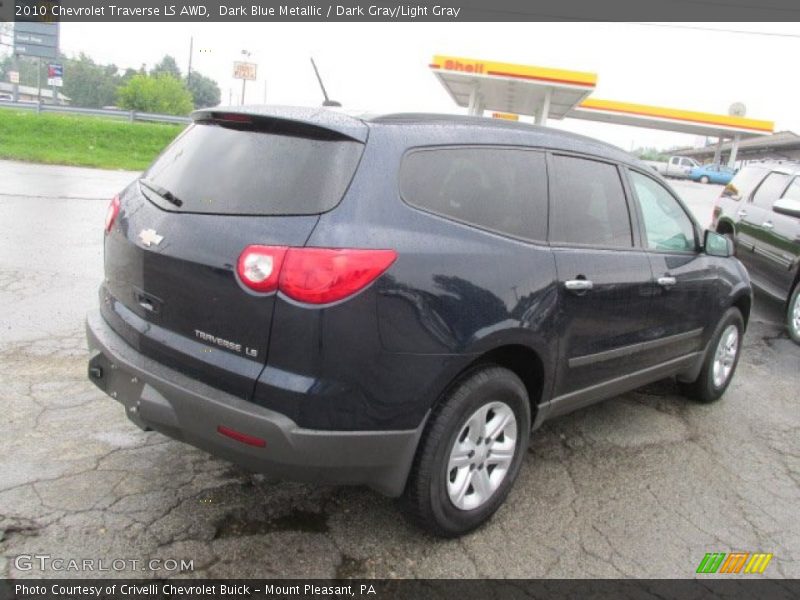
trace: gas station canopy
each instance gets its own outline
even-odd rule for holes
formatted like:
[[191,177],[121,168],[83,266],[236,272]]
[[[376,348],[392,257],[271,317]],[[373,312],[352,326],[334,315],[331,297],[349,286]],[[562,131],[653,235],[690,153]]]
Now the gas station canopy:
[[458,106],[467,107],[469,115],[483,115],[485,110],[501,113],[533,116],[537,124],[546,124],[548,118],[560,119],[571,118],[642,127],[719,138],[718,149],[726,136],[734,140],[729,164],[734,164],[738,142],[742,138],[771,134],[774,129],[774,122],[741,117],[589,98],[597,84],[597,75],[592,73],[437,55],[429,66],[432,72]]
[[734,136],[749,137],[773,133],[774,122],[729,115],[722,115],[700,112],[589,98],[583,102],[567,115],[571,118],[644,127],[655,129],[661,129],[702,136],[707,135]]
[[468,108],[470,114],[482,114],[484,109],[505,113],[536,116],[538,122],[545,122],[548,116],[559,119],[563,118],[592,93],[598,77],[591,73],[436,55],[430,65],[431,70],[448,92],[457,105]]

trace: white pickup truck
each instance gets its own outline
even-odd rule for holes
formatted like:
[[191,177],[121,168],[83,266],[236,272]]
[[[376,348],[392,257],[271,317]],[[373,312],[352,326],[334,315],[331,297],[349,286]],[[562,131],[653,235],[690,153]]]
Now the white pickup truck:
[[687,178],[692,168],[701,166],[694,159],[680,156],[671,156],[667,162],[651,161],[643,161],[659,173],[666,177]]

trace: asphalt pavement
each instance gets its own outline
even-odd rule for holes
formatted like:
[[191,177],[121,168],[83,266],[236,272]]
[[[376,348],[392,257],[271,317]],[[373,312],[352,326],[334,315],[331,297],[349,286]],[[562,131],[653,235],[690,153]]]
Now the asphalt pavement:
[[[505,506],[487,526],[455,542],[434,539],[404,522],[393,501],[365,489],[315,486],[269,480],[154,432],[144,433],[128,422],[121,407],[90,384],[85,375],[87,357],[82,318],[97,303],[96,290],[102,276],[102,225],[108,201],[136,173],[40,166],[0,161],[0,407],[0,577],[84,576],[93,574],[44,568],[24,557],[137,560],[136,566],[94,575],[133,577],[206,576],[235,577],[692,577],[704,553],[739,551],[774,553],[764,577],[800,577],[800,397],[800,347],[791,343],[782,329],[780,306],[758,296],[737,375],[721,402],[701,406],[678,397],[673,382],[664,381],[552,421],[534,434],[520,477]],[[707,223],[718,187],[676,181],[674,185],[703,223]],[[194,561],[192,570],[172,571],[169,559]],[[162,560],[142,569],[143,561]]]

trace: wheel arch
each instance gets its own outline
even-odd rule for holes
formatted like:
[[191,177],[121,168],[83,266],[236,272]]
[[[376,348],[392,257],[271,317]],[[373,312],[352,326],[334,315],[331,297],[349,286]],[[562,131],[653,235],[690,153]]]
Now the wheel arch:
[[497,345],[471,355],[469,360],[451,377],[436,398],[430,410],[433,410],[446,399],[449,393],[465,378],[476,370],[489,365],[493,365],[505,368],[517,375],[526,387],[529,402],[532,426],[535,420],[539,407],[545,399],[550,381],[548,374],[548,367],[541,350],[517,341]]
[[735,226],[733,222],[728,218],[723,217],[719,221],[716,228],[716,232],[722,234],[728,233],[735,234]]
[[733,299],[730,306],[737,308],[742,315],[744,323],[745,329],[747,329],[750,313],[752,306],[752,298],[750,294],[743,292],[739,292]]

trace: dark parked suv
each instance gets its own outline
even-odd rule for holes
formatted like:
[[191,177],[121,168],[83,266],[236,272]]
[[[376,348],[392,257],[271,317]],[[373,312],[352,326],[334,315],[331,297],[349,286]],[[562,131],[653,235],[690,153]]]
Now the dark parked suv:
[[366,485],[402,500],[412,518],[442,536],[459,535],[483,523],[505,499],[520,469],[531,431],[546,420],[661,378],[677,376],[686,393],[704,402],[719,398],[731,381],[752,300],[748,278],[724,236],[702,231],[670,188],[650,169],[616,148],[576,135],[538,127],[456,116],[396,115],[359,119],[324,110],[272,109],[204,109],[143,175],[111,202],[105,228],[105,280],[99,291],[100,310],[88,315],[89,377],[124,406],[130,420],[256,470],[297,480]]
[[800,163],[759,162],[745,166],[724,189],[714,208],[712,227],[734,240],[737,256],[747,268],[755,286],[784,303],[787,329],[793,341],[800,343]]

